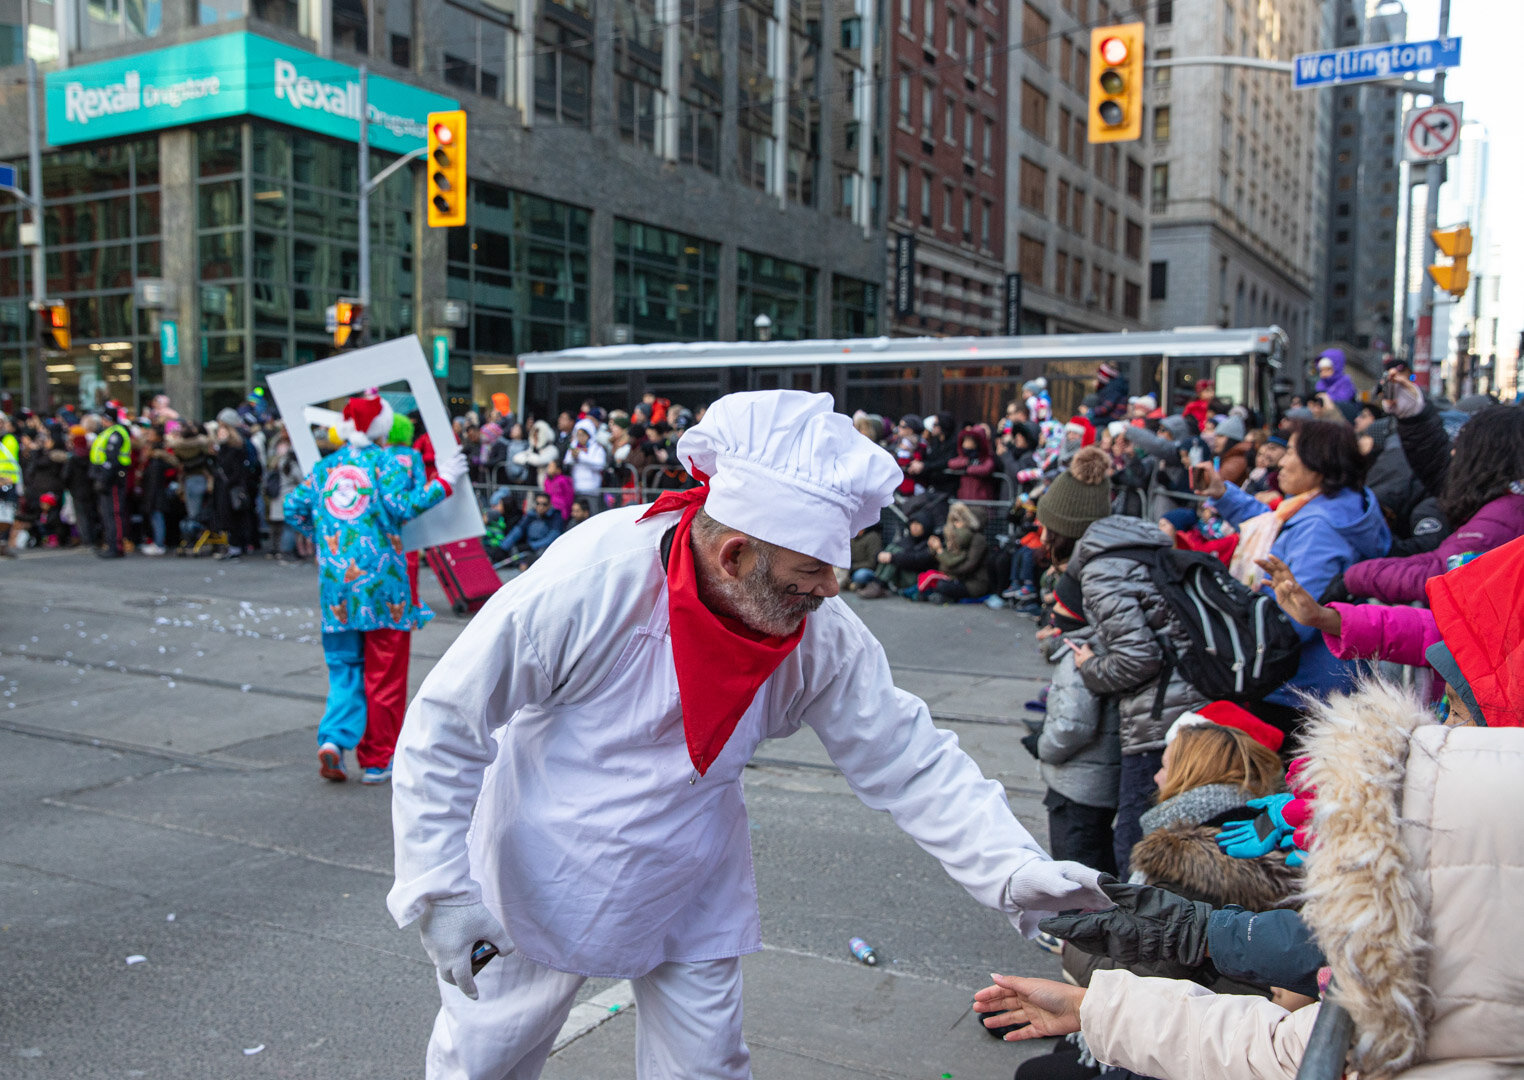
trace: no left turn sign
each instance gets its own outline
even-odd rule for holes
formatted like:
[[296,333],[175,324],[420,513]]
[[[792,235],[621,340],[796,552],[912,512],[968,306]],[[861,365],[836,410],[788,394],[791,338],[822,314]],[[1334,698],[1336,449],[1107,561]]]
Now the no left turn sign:
[[1404,159],[1410,162],[1428,162],[1455,155],[1459,150],[1459,139],[1462,123],[1462,103],[1442,103],[1412,110],[1406,116],[1404,122]]

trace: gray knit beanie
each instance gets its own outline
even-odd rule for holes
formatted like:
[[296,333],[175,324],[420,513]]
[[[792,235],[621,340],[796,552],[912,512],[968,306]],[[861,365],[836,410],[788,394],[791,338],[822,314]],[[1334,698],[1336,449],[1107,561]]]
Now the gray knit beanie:
[[1037,502],[1036,519],[1051,532],[1075,540],[1081,539],[1091,523],[1111,514],[1111,494],[1109,480],[1109,461],[1105,452],[1096,447],[1085,447],[1076,453],[1067,470],[1057,477]]

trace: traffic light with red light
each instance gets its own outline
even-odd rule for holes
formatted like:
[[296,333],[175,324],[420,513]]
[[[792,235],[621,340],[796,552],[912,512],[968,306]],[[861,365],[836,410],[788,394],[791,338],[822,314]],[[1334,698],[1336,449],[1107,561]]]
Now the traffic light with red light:
[[49,301],[46,310],[47,316],[46,329],[51,335],[55,348],[61,351],[68,351],[71,346],[70,314],[66,303],[59,301]]
[[1428,272],[1438,287],[1455,298],[1461,297],[1467,290],[1469,283],[1468,257],[1473,248],[1473,236],[1468,224],[1446,230],[1434,230],[1431,235],[1439,251],[1452,260],[1449,264],[1437,264],[1428,266]]
[[1136,22],[1092,29],[1090,62],[1088,137],[1090,143],[1105,143],[1138,140],[1142,132],[1143,96],[1144,29],[1143,22]]
[[449,227],[463,225],[466,221],[467,174],[467,119],[464,110],[429,113],[428,120],[428,145],[427,220],[430,227]]

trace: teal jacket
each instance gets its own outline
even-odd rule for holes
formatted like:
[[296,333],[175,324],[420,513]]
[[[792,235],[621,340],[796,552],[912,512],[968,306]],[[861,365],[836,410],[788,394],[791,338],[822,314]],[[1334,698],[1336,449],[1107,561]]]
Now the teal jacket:
[[400,534],[403,524],[447,498],[448,490],[440,480],[424,481],[417,454],[399,455],[382,448],[348,446],[321,460],[307,478],[284,499],[286,523],[315,541],[319,565],[323,631],[398,629],[414,631],[433,618],[427,607],[413,602]]

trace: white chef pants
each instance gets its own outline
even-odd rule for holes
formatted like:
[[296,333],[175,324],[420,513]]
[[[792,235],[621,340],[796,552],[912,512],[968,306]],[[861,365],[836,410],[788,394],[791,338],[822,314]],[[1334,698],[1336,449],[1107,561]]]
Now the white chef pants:
[[[492,960],[476,977],[479,1000],[471,1001],[455,987],[439,981],[442,1002],[426,1055],[427,1080],[534,1080],[539,1076],[585,977],[558,971],[514,954]],[[668,962],[631,981],[636,1004],[636,1076],[644,1080],[750,1080],[749,1052],[742,1035],[742,983],[739,957],[696,963]]]

